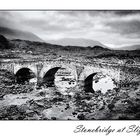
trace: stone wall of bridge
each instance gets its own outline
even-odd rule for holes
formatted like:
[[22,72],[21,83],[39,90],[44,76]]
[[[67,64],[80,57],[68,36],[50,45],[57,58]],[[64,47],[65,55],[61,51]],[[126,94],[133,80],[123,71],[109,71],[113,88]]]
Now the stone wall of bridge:
[[44,75],[50,70],[57,67],[64,68],[71,72],[74,76],[77,82],[78,86],[84,84],[84,80],[90,75],[94,73],[102,73],[102,74],[110,77],[116,81],[117,82],[119,82],[120,78],[120,67],[118,66],[113,65],[109,64],[97,64],[99,63],[87,64],[85,65],[72,63],[60,62],[47,61],[43,62],[39,61],[41,62],[29,62],[5,63],[1,63],[0,65],[0,69],[5,69],[15,74],[21,69],[23,68],[27,68],[31,70],[36,76],[39,82],[43,79]]
[[14,64],[12,63],[0,63],[0,69],[3,69],[8,71],[12,73],[14,73]]
[[83,80],[90,75],[94,73],[102,73],[102,74],[110,77],[116,81],[117,82],[121,81],[120,80],[120,69],[119,68],[109,67],[97,67],[93,66],[95,67],[91,66],[88,66],[84,67],[84,68],[81,74],[80,75],[79,79],[80,81]]

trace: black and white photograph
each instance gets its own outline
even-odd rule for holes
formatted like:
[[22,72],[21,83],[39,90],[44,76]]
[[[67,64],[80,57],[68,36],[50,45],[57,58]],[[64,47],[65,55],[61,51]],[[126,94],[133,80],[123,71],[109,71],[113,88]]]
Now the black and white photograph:
[[140,120],[140,10],[78,10],[0,10],[0,120],[68,120],[136,120]]

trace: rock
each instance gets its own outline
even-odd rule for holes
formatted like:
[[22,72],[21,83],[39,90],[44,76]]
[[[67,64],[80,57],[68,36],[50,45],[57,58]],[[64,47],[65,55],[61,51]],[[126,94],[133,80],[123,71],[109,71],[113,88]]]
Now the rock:
[[85,120],[85,115],[84,114],[80,114],[76,117],[80,120]]
[[57,120],[57,118],[55,117],[51,117],[51,120]]
[[36,94],[37,98],[38,96],[42,96],[45,97],[46,93],[42,91]]
[[114,104],[109,104],[108,107],[111,111],[115,106]]
[[27,103],[29,107],[29,109],[30,109],[36,112],[37,113],[39,113],[45,109],[45,107],[43,103],[42,102],[34,101],[36,100],[31,100],[27,102]]
[[73,115],[77,115],[77,112],[72,112]]
[[64,101],[64,99],[60,97],[55,97],[50,101],[55,102],[59,102]]
[[6,119],[11,120],[22,120],[26,117],[25,116],[26,113],[24,109],[20,108],[20,106],[14,105],[10,105],[12,106],[4,107],[0,112],[1,112],[0,117],[1,120],[6,120],[4,119],[8,120]]

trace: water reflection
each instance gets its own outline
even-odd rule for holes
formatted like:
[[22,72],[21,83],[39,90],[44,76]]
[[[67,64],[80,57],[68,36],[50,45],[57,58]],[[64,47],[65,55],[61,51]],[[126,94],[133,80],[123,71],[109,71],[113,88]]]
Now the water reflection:
[[106,76],[100,79],[98,79],[98,81],[93,80],[93,86],[92,86],[94,90],[94,91],[98,91],[99,90],[103,93],[105,94],[107,91],[107,90],[111,90],[116,87],[116,86],[113,81],[109,76]]

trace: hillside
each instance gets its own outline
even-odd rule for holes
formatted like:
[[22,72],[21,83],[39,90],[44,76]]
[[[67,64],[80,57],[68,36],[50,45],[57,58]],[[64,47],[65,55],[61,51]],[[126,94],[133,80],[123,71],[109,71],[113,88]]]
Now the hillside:
[[[55,45],[53,44],[42,42],[31,41],[18,39],[10,40],[6,39],[5,37],[1,35],[0,38],[0,46],[1,50],[0,55],[1,58],[15,58],[34,59],[63,59],[61,58],[67,59],[71,59],[75,60],[86,61],[87,59],[91,61],[95,58],[97,59],[101,59],[105,60],[106,59],[111,60],[112,58],[115,59],[131,59],[129,58],[135,59],[133,58],[139,59],[140,57],[140,50],[116,50],[111,50],[107,48],[105,48],[101,46],[95,45],[97,46],[90,47],[68,46]],[[6,52],[5,50],[6,48]]]
[[5,36],[6,38],[11,39],[16,39],[27,40],[34,41],[45,42],[43,40],[36,35],[30,32],[18,30],[17,29],[13,29],[6,27],[0,27],[0,34]]
[[73,54],[78,53],[82,55],[86,55],[88,54],[95,55],[108,51],[110,51],[110,49],[99,46],[89,47],[72,46],[66,46],[56,45],[48,43],[42,42],[29,41],[25,40],[15,39],[17,40],[12,40],[10,41],[12,46],[12,48],[13,48],[17,50],[28,50],[32,51],[36,53],[41,53],[52,52],[60,54],[63,53],[69,53]]
[[6,49],[10,47],[9,44],[9,42],[4,36],[0,35],[0,49]]

